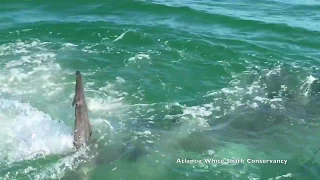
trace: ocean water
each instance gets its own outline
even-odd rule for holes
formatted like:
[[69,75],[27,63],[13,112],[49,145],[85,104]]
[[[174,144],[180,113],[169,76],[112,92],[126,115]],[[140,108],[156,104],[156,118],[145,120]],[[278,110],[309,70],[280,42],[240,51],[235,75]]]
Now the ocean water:
[[[0,2],[0,180],[47,180],[52,179],[75,180],[136,180],[216,179],[221,180],[282,180],[289,179],[304,180],[320,179],[319,131],[320,109],[320,1],[314,0],[240,0],[236,1],[206,0],[129,0],[55,1],[51,0],[37,1],[10,0]],[[93,133],[88,148],[75,152],[73,146],[74,110],[71,106],[74,90],[76,70],[80,70],[84,76],[86,97]],[[252,160],[282,160],[281,163],[252,163]],[[240,159],[245,162],[227,163],[228,159]],[[224,162],[211,162],[218,159]]]

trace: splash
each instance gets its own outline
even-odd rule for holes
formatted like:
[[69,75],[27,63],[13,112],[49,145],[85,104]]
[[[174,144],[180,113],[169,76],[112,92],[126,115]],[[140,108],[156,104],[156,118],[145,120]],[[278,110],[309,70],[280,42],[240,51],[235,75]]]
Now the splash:
[[14,162],[32,159],[40,155],[45,156],[55,154],[62,154],[66,152],[72,151],[73,146],[72,143],[73,139],[72,134],[72,129],[61,121],[57,120],[53,120],[50,116],[32,107],[27,103],[21,103],[18,101],[4,99],[0,99],[0,111],[2,127],[0,137],[3,141],[0,146],[0,162],[3,163],[9,164]]
[[128,30],[124,32],[115,39],[114,38],[113,42],[116,42],[122,39],[123,39],[123,38],[128,31],[129,33],[129,30]]

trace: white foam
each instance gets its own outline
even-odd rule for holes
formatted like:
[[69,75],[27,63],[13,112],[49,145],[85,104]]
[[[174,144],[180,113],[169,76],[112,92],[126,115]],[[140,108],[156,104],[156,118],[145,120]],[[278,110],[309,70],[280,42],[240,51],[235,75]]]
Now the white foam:
[[[0,163],[11,163],[28,159],[55,154],[63,154],[73,150],[73,144],[72,127],[67,126],[63,121],[53,120],[50,114],[66,113],[64,109],[61,109],[61,105],[65,103],[71,103],[74,93],[73,91],[69,100],[62,92],[69,88],[71,83],[73,88],[75,83],[67,81],[65,77],[75,73],[63,72],[56,60],[56,49],[50,49],[53,47],[51,42],[43,42],[38,40],[30,41],[20,41],[4,44],[0,46],[0,57],[3,57],[2,66],[0,73],[0,92],[1,96],[0,103],[0,120],[1,124],[0,139]],[[115,85],[111,85],[97,91],[91,90],[88,81],[85,86],[89,86],[86,90],[89,92],[87,97],[89,109],[98,112],[110,112],[111,109],[120,109],[122,97],[125,93],[118,92]],[[79,154],[73,154],[60,159],[56,162],[45,165],[40,169],[33,167],[40,173],[30,172],[30,179],[60,179],[68,169],[76,168],[76,160]],[[6,175],[10,179],[14,179],[32,170],[27,168],[14,172],[10,172]],[[68,49],[78,47],[68,43],[63,44],[59,43],[60,50]],[[116,83],[121,84],[126,82],[121,78],[117,76]],[[103,125],[113,130],[111,125],[104,121]],[[37,110],[32,105],[39,107]],[[49,101],[50,106],[46,107]],[[30,104],[21,102],[31,102]],[[116,99],[111,98],[115,95]],[[92,119],[94,125],[95,119]]]
[[127,32],[128,32],[130,31],[126,31],[124,32],[115,39],[114,38],[113,42],[116,42],[122,39],[123,39],[123,38]]
[[70,43],[64,43],[63,46],[68,47],[76,47],[79,46],[71,43]]
[[304,95],[307,96],[308,96],[310,89],[311,86],[314,81],[318,79],[316,78],[311,75],[309,76],[308,76],[300,88],[302,90]]
[[128,61],[131,62],[136,62],[136,60],[149,59],[150,59],[150,56],[151,55],[147,54],[140,52],[142,53],[139,53],[134,56],[129,58]]
[[79,157],[87,157],[85,153],[85,149],[81,149],[76,152],[70,155],[60,159],[55,163],[45,167],[42,167],[42,171],[34,175],[32,179],[38,180],[49,179],[62,179],[67,171],[68,170],[72,171],[76,169],[81,161],[78,160]]
[[186,115],[191,115],[193,118],[198,117],[206,117],[211,115],[214,108],[212,105],[213,104],[206,104],[203,106],[196,106],[186,107],[186,105],[183,109],[183,114]]
[[85,46],[81,51],[91,54],[98,54],[106,52],[104,51],[99,51],[93,48],[97,45],[91,45],[89,46]]
[[112,111],[110,110],[116,109],[124,105],[122,103],[121,100],[122,98],[117,100],[116,102],[113,98],[109,98],[109,100],[102,99],[98,98],[89,98],[88,96],[87,100],[90,111],[100,111],[102,110],[107,112],[108,111]]
[[0,145],[0,161],[6,161],[6,163],[10,163],[21,160],[33,158],[40,154],[42,155],[57,154],[63,153],[72,150],[73,146],[72,141],[73,143],[72,129],[61,121],[60,122],[52,120],[50,116],[30,106],[29,104],[11,100],[0,99],[0,113],[2,128],[0,132],[0,139],[2,139],[2,143]]
[[147,130],[142,132],[137,132],[138,135],[147,136],[152,134],[151,131]]
[[289,178],[293,176],[293,174],[291,173],[286,173],[288,174],[281,175],[274,178],[270,178],[267,180],[279,180],[283,178]]
[[36,93],[45,95],[49,97],[60,92],[62,88],[56,88],[54,81],[57,77],[60,80],[56,75],[58,73],[56,72],[61,70],[60,66],[55,62],[56,54],[48,48],[49,42],[43,42],[38,40],[30,41],[22,41],[18,40],[18,41],[1,45],[0,48],[1,55],[14,55],[15,59],[5,60],[5,68],[1,70],[0,75],[0,83],[5,85],[0,87],[0,93],[3,92],[9,93],[13,96],[17,96],[29,94],[36,94]]
[[[182,117],[184,117],[188,119],[188,121],[197,121],[198,126],[206,127],[206,124],[203,120],[203,118],[213,120],[216,118],[220,118],[234,111],[236,111],[241,107],[248,107],[254,109],[258,108],[261,105],[269,105],[273,109],[283,109],[283,98],[279,97],[275,98],[270,98],[266,97],[267,94],[266,83],[262,77],[261,79],[261,75],[255,79],[249,84],[245,84],[244,80],[250,79],[251,75],[256,73],[255,72],[247,71],[234,76],[232,81],[229,83],[229,87],[222,88],[222,89],[209,92],[205,95],[203,97],[207,99],[211,98],[211,102],[202,104],[195,106],[181,106],[183,111]],[[281,70],[281,66],[277,66],[273,69],[269,70],[265,70],[262,76],[269,77],[272,75],[279,75]],[[222,128],[230,123],[228,122],[224,122],[213,128]],[[286,85],[281,85],[281,90],[284,91],[287,89]],[[309,77],[308,83],[314,82],[314,78]],[[189,116],[192,118],[187,118]]]
[[126,82],[123,78],[119,77],[116,77],[116,81],[119,83],[125,83]]

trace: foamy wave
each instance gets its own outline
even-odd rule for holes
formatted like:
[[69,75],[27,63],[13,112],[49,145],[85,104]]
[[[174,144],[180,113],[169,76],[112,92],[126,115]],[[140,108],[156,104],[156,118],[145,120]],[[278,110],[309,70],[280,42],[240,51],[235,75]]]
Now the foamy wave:
[[[62,70],[56,60],[58,52],[56,51],[78,48],[74,44],[60,43],[56,44],[49,42],[43,42],[38,40],[26,41],[20,41],[4,44],[0,46],[0,55],[3,59],[0,75],[0,93],[2,97],[7,99],[0,99],[0,119],[2,128],[0,132],[0,138],[3,142],[0,146],[0,164],[8,164],[29,159],[34,159],[39,156],[43,157],[56,154],[61,155],[73,150],[73,143],[72,126],[67,126],[63,121],[53,120],[57,117],[65,118],[65,122],[74,114],[74,110],[70,106],[70,111],[65,109],[66,104],[71,104],[74,93],[74,82],[66,77],[75,75],[69,70]],[[114,83],[109,86],[102,87],[99,91],[91,88],[94,84],[88,81],[85,81],[86,94],[89,108],[97,116],[106,119],[105,113],[114,112],[114,110],[124,110],[122,100],[126,93],[118,90],[117,84],[124,84],[125,80],[118,76]],[[36,163],[29,167],[23,167],[13,173],[8,173],[5,177],[12,180],[27,174],[30,179],[58,179],[63,177],[66,172],[74,170],[79,163],[78,157],[85,154],[73,153],[54,162],[46,161],[41,168],[37,167]],[[86,78],[95,74],[92,72],[82,72]],[[102,125],[97,125],[96,119],[92,116],[91,120],[94,127]],[[103,125],[112,129],[113,127],[105,123],[110,122],[105,120]],[[68,98],[66,94],[73,94]],[[17,99],[20,101],[15,101],[10,99]],[[55,49],[57,44],[59,50]],[[102,130],[98,128],[94,130]]]
[[8,93],[14,96],[26,94],[34,94],[39,93],[45,95],[49,97],[62,91],[62,89],[56,86],[54,82],[56,78],[61,79],[55,75],[60,73],[61,69],[59,64],[55,63],[56,53],[47,47],[51,44],[48,42],[42,42],[38,40],[33,41],[18,41],[14,43],[9,43],[1,45],[0,49],[2,53],[1,55],[5,57],[7,55],[13,55],[16,57],[14,59],[6,60],[4,68],[0,73],[0,83],[5,85],[0,87],[0,92]]
[[40,40],[28,41],[25,42],[20,40],[18,40],[14,43],[10,43],[4,44],[0,46],[0,56],[7,55],[19,55],[28,53],[34,50],[41,50],[41,47],[47,44],[49,42],[41,42]]
[[0,139],[3,140],[0,146],[1,155],[0,156],[1,162],[11,163],[17,161],[33,158],[40,154],[41,155],[57,154],[72,150],[73,146],[72,144],[73,138],[71,129],[61,121],[52,120],[50,116],[32,107],[28,104],[10,100],[0,99],[0,109],[2,128],[0,135]]

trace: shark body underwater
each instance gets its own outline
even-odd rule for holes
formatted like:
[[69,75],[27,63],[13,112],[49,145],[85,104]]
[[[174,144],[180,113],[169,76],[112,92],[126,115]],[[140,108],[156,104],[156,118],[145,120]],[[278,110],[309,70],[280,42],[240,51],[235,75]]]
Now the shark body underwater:
[[[73,143],[74,147],[78,150],[82,147],[88,146],[88,142],[92,134],[92,128],[89,120],[88,113],[88,109],[85,98],[84,89],[84,83],[83,78],[79,70],[75,72],[76,77],[75,92],[74,98],[72,104],[75,108],[75,117],[74,138]],[[130,145],[124,145],[120,143],[121,145],[114,148],[108,148],[98,153],[102,155],[100,155],[95,159],[94,163],[99,164],[106,164],[104,163],[110,164],[120,158],[124,158],[130,161],[136,161],[142,156],[146,153],[143,149],[135,147],[132,148]],[[314,157],[307,161],[301,163],[297,166],[292,167],[299,172],[294,175],[299,178],[303,178],[307,175],[313,176],[317,176],[320,169],[320,164],[314,162],[315,157],[320,151],[320,149],[314,153]],[[69,178],[73,179],[78,176],[74,174],[74,176],[67,176],[63,179],[67,179]],[[221,126],[217,126],[211,129],[214,130],[223,129]],[[231,121],[225,124],[223,123],[226,127]]]

